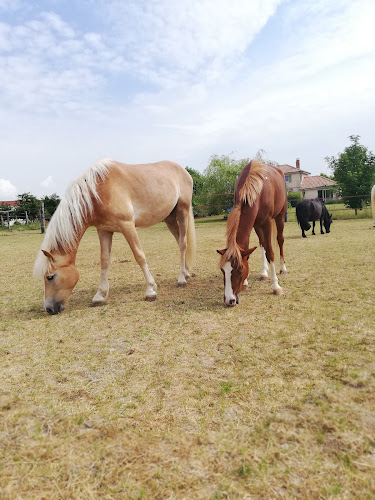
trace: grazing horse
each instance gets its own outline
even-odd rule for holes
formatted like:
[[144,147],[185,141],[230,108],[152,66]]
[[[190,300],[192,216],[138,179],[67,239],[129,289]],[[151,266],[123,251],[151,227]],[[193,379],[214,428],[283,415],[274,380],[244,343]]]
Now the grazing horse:
[[313,221],[313,226],[312,235],[315,235],[315,221],[320,220],[320,228],[321,234],[324,234],[323,227],[323,222],[326,232],[326,233],[330,233],[330,226],[332,222],[332,215],[328,213],[327,209],[323,202],[319,200],[304,200],[296,205],[296,215],[299,226],[300,225],[302,232],[302,237],[306,239],[305,231],[308,231],[311,227],[308,221]]
[[95,226],[99,236],[101,252],[101,269],[98,289],[92,300],[94,305],[100,305],[106,301],[109,291],[108,275],[113,232],[121,232],[127,241],[137,262],[143,271],[146,283],[146,300],[151,301],[155,300],[157,286],[149,269],[135,227],[149,227],[164,220],[172,234],[176,239],[180,249],[180,268],[177,285],[185,287],[195,252],[195,229],[192,211],[192,194],[193,182],[191,177],[183,167],[170,161],[135,165],[124,164],[117,161],[105,159],[96,163],[82,175],[72,182],[49,224],[34,266],[34,275],[44,277],[45,298],[44,303],[45,310],[50,314],[56,314],[62,311],[79,277],[75,264],[76,255],[81,238],[89,226]]
[[372,188],[371,193],[371,200],[372,210],[373,222],[373,226],[375,229],[375,184]]
[[253,160],[244,167],[236,182],[235,189],[235,206],[228,216],[226,230],[227,248],[217,251],[221,256],[220,265],[224,278],[224,303],[228,306],[233,306],[237,304],[239,291],[247,288],[248,264],[248,258],[257,247],[249,248],[250,233],[254,227],[262,249],[263,263],[261,279],[268,279],[268,262],[271,268],[273,293],[277,295],[282,294],[282,289],[279,285],[274,262],[274,247],[276,236],[280,251],[281,274],[287,273],[283,251],[284,236],[283,238],[284,219],[287,207],[285,180],[284,175],[280,169],[269,165],[265,165],[257,160]]

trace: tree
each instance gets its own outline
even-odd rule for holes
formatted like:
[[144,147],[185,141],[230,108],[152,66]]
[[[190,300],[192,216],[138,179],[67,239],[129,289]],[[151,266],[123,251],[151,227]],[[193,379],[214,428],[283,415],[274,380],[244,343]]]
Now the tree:
[[211,195],[206,198],[207,209],[208,215],[216,215],[224,212],[228,212],[234,205],[234,186],[237,178],[244,166],[249,163],[250,159],[235,160],[226,155],[221,156],[213,155],[208,166],[204,172],[205,177],[204,192]]
[[27,210],[29,220],[34,220],[38,217],[40,208],[40,203],[38,199],[30,193],[24,193],[19,195],[18,196],[18,204],[15,209],[15,213],[16,217],[24,217]]
[[352,134],[349,138],[352,144],[346,148],[343,153],[339,154],[337,158],[333,156],[324,158],[333,172],[334,179],[338,182],[344,202],[347,207],[354,208],[357,214],[357,209],[360,208],[369,201],[368,197],[375,180],[375,155],[365,147],[359,143],[360,136]]
[[49,217],[51,217],[54,213],[61,200],[59,196],[55,193],[54,193],[49,197],[50,196],[45,196],[43,202],[44,200],[45,215]]
[[193,195],[198,195],[198,197],[194,196],[193,197],[192,202],[193,208],[193,212],[195,217],[200,216],[205,216],[205,211],[203,206],[204,204],[203,197],[199,197],[199,195],[204,194],[204,190],[205,178],[203,174],[196,170],[188,167],[185,168],[191,176],[193,180]]

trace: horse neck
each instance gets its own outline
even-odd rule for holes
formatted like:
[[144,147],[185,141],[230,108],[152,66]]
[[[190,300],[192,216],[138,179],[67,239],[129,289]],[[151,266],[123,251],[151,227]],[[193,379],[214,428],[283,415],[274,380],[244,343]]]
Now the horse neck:
[[246,250],[249,248],[249,241],[251,232],[253,228],[256,217],[258,210],[258,204],[254,202],[254,205],[250,207],[247,203],[242,203],[241,208],[241,213],[240,217],[236,236],[236,240],[237,244],[241,249]]
[[60,244],[58,244],[56,250],[53,252],[56,253],[65,260],[66,258],[67,264],[71,264],[75,265],[76,257],[79,245],[84,234],[90,224],[87,222],[77,232],[75,239],[70,243],[69,248],[65,248]]

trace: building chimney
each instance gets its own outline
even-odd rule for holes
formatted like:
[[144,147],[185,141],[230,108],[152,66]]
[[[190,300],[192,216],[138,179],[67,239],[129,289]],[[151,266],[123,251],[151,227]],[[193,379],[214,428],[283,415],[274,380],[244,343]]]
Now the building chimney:
[[298,157],[296,160],[296,168],[299,169],[300,169],[300,160]]

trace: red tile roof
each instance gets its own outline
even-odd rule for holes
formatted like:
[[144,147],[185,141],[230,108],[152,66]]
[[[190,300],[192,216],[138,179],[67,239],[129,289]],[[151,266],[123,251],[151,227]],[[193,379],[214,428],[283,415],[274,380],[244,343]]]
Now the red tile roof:
[[16,206],[20,203],[16,200],[14,201],[0,201],[0,205],[2,204],[6,204],[12,207]]
[[325,187],[329,187],[336,186],[337,184],[334,180],[321,176],[307,176],[305,177],[304,177],[302,182],[301,189],[315,189]]
[[291,173],[302,172],[305,174],[311,175],[310,174],[310,173],[301,169],[298,169],[289,165],[283,164],[285,165],[278,165],[278,168],[280,168],[284,174]]

